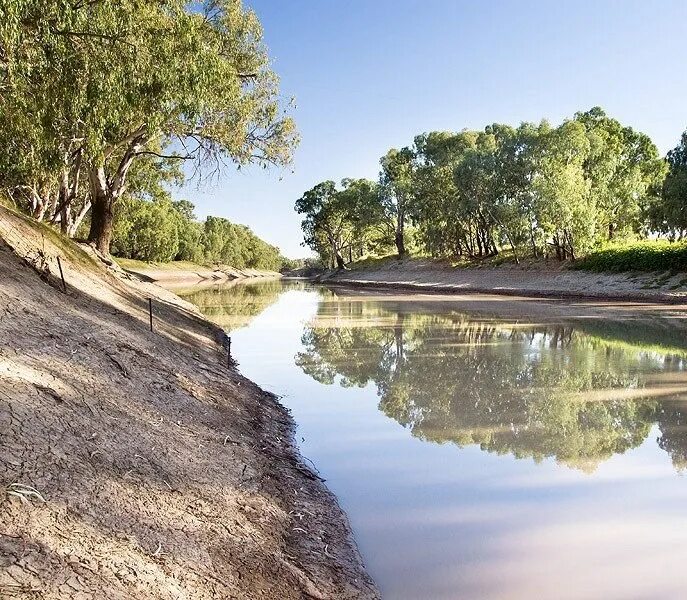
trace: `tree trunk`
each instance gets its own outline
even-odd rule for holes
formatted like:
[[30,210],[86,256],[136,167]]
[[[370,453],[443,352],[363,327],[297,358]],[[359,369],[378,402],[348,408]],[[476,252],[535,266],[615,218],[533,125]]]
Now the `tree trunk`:
[[59,210],[60,227],[62,234],[67,235],[71,225],[71,204],[69,180],[69,174],[66,166],[62,171],[60,179],[58,202]]
[[404,236],[402,228],[398,228],[395,237],[395,243],[397,250],[399,260],[404,257],[406,253],[405,245],[404,240]]
[[81,210],[78,214],[73,220],[66,234],[71,238],[75,237],[76,234],[79,227],[91,208],[91,204],[90,200],[86,199],[83,206]]
[[515,245],[510,235],[507,235],[508,240],[511,246],[511,247],[516,265],[520,264],[520,262],[517,250]]
[[111,201],[105,194],[92,198],[92,203],[91,224],[88,238],[88,242],[94,245],[96,249],[106,256],[109,255],[111,241],[113,230],[113,214]]
[[345,263],[342,255],[338,245],[335,239],[330,235],[330,244],[332,253],[332,257],[333,263],[336,268],[340,270],[345,269]]
[[557,234],[553,236],[553,244],[555,248],[556,252],[557,259],[560,261],[564,260],[564,256],[562,250],[561,243],[560,243],[558,234]]
[[152,137],[145,134],[145,126],[142,127],[126,139],[127,146],[116,169],[109,179],[106,174],[105,164],[91,165],[89,169],[89,184],[92,208],[91,225],[88,238],[88,242],[94,245],[104,256],[109,256],[109,248],[113,231],[114,204],[125,191],[128,170],[141,149]]
[[34,186],[30,186],[31,200],[30,199],[31,207],[31,213],[34,218],[39,221],[43,221],[51,206],[51,194],[49,189],[47,186],[43,186],[40,190]]
[[534,235],[534,231],[532,226],[530,223],[530,239],[532,250],[533,256],[536,260],[538,258],[538,254],[535,240]]
[[91,224],[88,238],[88,242],[104,255],[108,257],[113,229],[113,202],[111,194],[108,188],[105,172],[103,167],[96,167],[91,169],[89,176],[92,209],[91,218]]
[[572,260],[576,260],[576,257],[572,234],[569,230],[565,230],[565,237],[564,239],[567,245],[567,252]]

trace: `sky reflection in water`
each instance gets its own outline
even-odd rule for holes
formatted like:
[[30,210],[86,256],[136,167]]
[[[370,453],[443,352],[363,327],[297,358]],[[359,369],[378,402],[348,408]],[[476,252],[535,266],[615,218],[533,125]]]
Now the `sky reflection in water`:
[[386,598],[536,599],[637,599],[682,597],[687,583],[687,488],[682,472],[687,462],[687,339],[671,319],[610,318],[603,308],[559,303],[447,299],[333,291],[297,283],[264,282],[193,291],[185,296],[232,332],[234,353],[245,375],[282,396],[297,421],[301,450],[315,462],[349,516],[367,566]]

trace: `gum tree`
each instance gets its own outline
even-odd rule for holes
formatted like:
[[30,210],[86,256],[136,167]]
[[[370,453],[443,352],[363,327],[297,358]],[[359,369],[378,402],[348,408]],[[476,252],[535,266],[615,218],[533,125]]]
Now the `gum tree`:
[[403,258],[406,254],[405,233],[405,227],[409,214],[413,191],[413,170],[414,152],[407,147],[400,150],[392,149],[381,159],[382,170],[380,175],[384,204],[384,212],[387,220],[394,229],[394,241],[399,258]]
[[125,194],[132,165],[143,156],[162,155],[196,162],[196,167],[211,164],[213,174],[229,161],[239,166],[251,163],[284,165],[289,162],[296,139],[293,124],[280,105],[277,78],[270,68],[258,18],[237,0],[208,0],[190,5],[180,0],[102,0],[91,2],[56,0],[14,1],[4,11],[0,56],[5,94],[0,104],[0,120],[7,124],[22,116],[9,136],[17,155],[37,157],[16,172],[11,183],[31,186],[39,197],[45,188],[56,200],[41,201],[59,214],[67,210],[85,186],[92,219],[88,239],[102,252],[108,254],[115,206]]
[[668,153],[666,160],[668,169],[668,173],[660,189],[660,194],[650,206],[649,211],[651,226],[654,230],[667,235],[672,239],[683,239],[687,234],[687,130],[681,136],[680,143]]

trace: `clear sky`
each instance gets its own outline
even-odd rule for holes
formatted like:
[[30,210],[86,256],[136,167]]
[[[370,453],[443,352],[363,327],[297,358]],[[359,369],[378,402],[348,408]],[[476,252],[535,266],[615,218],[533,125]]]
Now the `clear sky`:
[[685,65],[687,34],[687,0],[502,0],[243,0],[257,13],[264,27],[264,35],[285,98],[296,97],[294,114],[302,140],[291,169],[227,171],[219,181],[203,187],[189,186],[175,194],[195,202],[199,218],[213,213],[250,226],[255,232],[293,258],[310,254],[301,244],[300,220],[292,205],[303,192],[322,180],[378,176],[379,159],[389,148],[410,145],[415,134],[433,130],[479,129],[494,121],[513,124],[545,118],[554,123],[597,104],[618,120],[650,135],[662,153],[675,146],[687,124],[687,69]]

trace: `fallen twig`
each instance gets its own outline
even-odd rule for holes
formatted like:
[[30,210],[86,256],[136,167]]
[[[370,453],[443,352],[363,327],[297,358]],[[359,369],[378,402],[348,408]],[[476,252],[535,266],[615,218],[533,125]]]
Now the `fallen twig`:
[[41,493],[33,487],[25,484],[17,483],[11,483],[6,489],[7,495],[19,498],[23,504],[31,504],[31,499],[37,500],[43,503],[47,502]]

